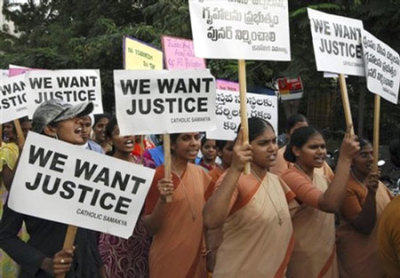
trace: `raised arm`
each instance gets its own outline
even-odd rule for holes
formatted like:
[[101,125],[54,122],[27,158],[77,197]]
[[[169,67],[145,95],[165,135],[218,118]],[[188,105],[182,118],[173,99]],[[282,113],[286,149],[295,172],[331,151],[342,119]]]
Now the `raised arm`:
[[237,182],[244,168],[244,165],[252,160],[252,149],[250,144],[243,144],[243,135],[241,130],[235,143],[233,157],[231,167],[227,171],[220,185],[207,202],[203,210],[204,224],[209,229],[214,229],[222,226],[229,213],[229,210],[232,197],[237,185]]
[[342,143],[339,156],[334,178],[332,182],[326,191],[320,196],[318,204],[320,210],[327,212],[334,213],[339,212],[342,203],[345,197],[347,184],[350,173],[350,168],[353,158],[360,149],[358,139],[357,141],[357,136],[350,134],[350,129],[348,128]]

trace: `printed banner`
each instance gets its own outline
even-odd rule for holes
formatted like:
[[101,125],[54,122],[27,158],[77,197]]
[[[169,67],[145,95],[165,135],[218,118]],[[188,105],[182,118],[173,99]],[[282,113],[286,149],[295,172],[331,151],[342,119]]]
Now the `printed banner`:
[[165,64],[167,69],[205,69],[206,65],[205,60],[194,56],[193,41],[191,40],[173,37],[167,36],[162,36],[162,41],[161,39],[165,60]]
[[313,41],[313,45],[317,69],[319,71],[325,71],[350,75],[363,76],[365,75],[364,65],[362,56],[361,33],[363,29],[363,24],[361,20],[354,19],[325,13],[308,8],[308,13]]
[[12,77],[5,77],[0,80],[0,124],[15,120],[16,119],[24,117],[28,115],[25,76],[23,75]]
[[53,221],[77,226],[125,238],[131,236],[143,205],[154,175],[155,170],[90,151],[77,146],[29,131],[11,189],[8,203],[10,208],[21,213]]
[[277,79],[278,86],[280,95],[280,97],[283,101],[288,100],[290,100],[301,99],[303,95],[303,86],[302,81],[300,76],[298,76],[298,77],[294,79],[282,78]]
[[154,70],[163,69],[163,55],[161,51],[145,43],[133,38],[129,37],[124,37],[123,44],[124,64],[124,68],[128,70],[143,70],[148,69]]
[[400,76],[400,58],[398,53],[390,47],[376,38],[371,34],[365,30],[362,32],[363,40],[363,49],[366,75],[367,77],[367,86],[369,91],[379,95],[383,98],[395,104],[398,104],[398,99]]
[[9,75],[10,77],[18,75],[23,74],[28,71],[35,70],[37,70],[31,68],[20,66],[10,64],[9,67],[9,71],[8,69]]
[[197,57],[223,59],[239,59],[262,60],[291,61],[290,44],[288,5],[288,0],[266,1],[267,0],[257,1],[207,0],[189,0],[189,5],[193,37],[194,41],[195,53]]
[[116,106],[116,114],[118,121],[120,130],[122,135],[137,134],[159,134],[185,132],[206,131],[215,128],[215,82],[214,78],[207,69],[202,70],[180,70],[168,71],[164,70],[152,71],[136,71],[114,70],[114,79]]
[[240,90],[240,88],[239,83],[225,80],[217,79],[216,82],[216,88],[220,90],[236,91],[239,92]]
[[71,70],[36,70],[27,72],[25,81],[29,94],[27,94],[29,118],[30,116],[31,118],[35,110],[40,104],[50,99],[61,99],[73,105],[84,102],[93,102],[94,106],[93,114],[103,114],[100,74],[99,70],[83,70],[73,69]]
[[[207,132],[207,138],[221,140],[234,140],[236,137],[236,132],[241,121],[240,116],[240,96],[238,92],[221,90],[217,90],[216,105],[216,119],[217,127],[215,130]],[[263,95],[261,94],[247,93],[247,111],[248,117],[258,117],[269,121],[274,128],[275,132],[277,132],[278,118],[278,107],[277,96]]]

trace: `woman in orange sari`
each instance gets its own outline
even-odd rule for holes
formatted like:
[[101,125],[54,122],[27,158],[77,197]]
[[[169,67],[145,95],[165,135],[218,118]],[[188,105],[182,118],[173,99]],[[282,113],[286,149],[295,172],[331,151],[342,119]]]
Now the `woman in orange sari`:
[[[274,164],[278,148],[276,142],[276,136],[272,127],[268,122],[260,118],[249,118],[249,143],[244,144],[241,129],[235,144],[233,158],[231,166],[219,179],[216,190],[207,202],[203,212],[205,225],[209,229],[217,229],[222,227],[223,235],[223,242],[218,248],[215,267],[212,278],[231,278],[240,277],[263,278],[268,277],[281,278],[285,277],[286,268],[294,245],[293,232],[288,202],[294,201],[294,195],[278,177],[268,172],[269,167]],[[251,162],[251,174],[247,175],[242,174],[245,164]]]
[[[204,240],[202,211],[205,201],[205,193],[211,180],[209,176],[198,166],[191,163],[196,157],[200,147],[200,133],[180,133],[171,135],[171,160],[172,178],[164,176],[164,169],[163,165],[157,168],[145,205],[144,225],[153,238],[149,254],[149,264],[150,278],[203,278],[207,277],[204,253],[205,249]],[[172,202],[165,201],[168,196],[173,198]]]
[[384,270],[379,258],[377,232],[380,215],[385,207],[391,200],[391,195],[383,184],[379,182],[377,173],[372,172],[373,156],[373,150],[371,144],[364,139],[360,139],[360,152],[354,157],[351,169],[351,174],[347,186],[347,190],[346,197],[341,208],[341,222],[337,233],[338,243],[337,243],[340,274],[341,278],[380,278],[384,276]]
[[351,136],[348,132],[344,138],[338,160],[335,177],[328,187],[329,182],[326,177],[318,173],[313,169],[321,167],[325,160],[326,152],[325,142],[321,134],[315,129],[311,127],[302,127],[295,130],[291,137],[290,142],[285,153],[285,159],[295,164],[280,176],[295,193],[297,201],[302,205],[292,218],[295,236],[295,247],[288,267],[287,278],[339,278],[335,244],[335,218],[334,213],[339,211],[341,204],[344,199],[346,191],[346,185],[349,177],[351,161],[359,149],[359,144],[356,140],[356,136]]

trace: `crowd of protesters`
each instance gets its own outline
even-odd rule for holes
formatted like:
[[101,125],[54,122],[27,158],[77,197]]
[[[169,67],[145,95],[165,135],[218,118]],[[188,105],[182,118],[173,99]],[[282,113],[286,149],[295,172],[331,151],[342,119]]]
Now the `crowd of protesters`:
[[[7,207],[7,198],[22,146],[18,144],[17,132],[13,123],[2,124],[3,136],[0,151],[1,188],[0,259],[0,277],[51,277],[64,273],[69,278],[117,277],[188,278],[222,277],[279,278],[363,278],[400,277],[400,198],[394,198],[386,187],[379,180],[379,172],[374,171],[372,146],[370,141],[347,132],[342,141],[336,169],[331,169],[326,162],[326,143],[321,133],[310,125],[304,115],[293,115],[287,121],[288,144],[279,149],[275,130],[269,122],[259,118],[248,118],[249,136],[248,144],[243,137],[243,130],[239,127],[235,141],[223,141],[211,139],[198,132],[171,134],[171,177],[164,176],[164,154],[161,140],[157,137],[121,136],[116,118],[106,114],[92,116],[92,103],[72,105],[56,100],[50,100],[39,106],[33,116],[32,122],[27,119],[22,120],[25,137],[28,130],[126,161],[157,169],[139,219],[131,236],[127,239],[79,228],[73,249],[62,248],[67,225],[18,213]],[[390,148],[393,163],[400,167],[399,138],[393,138]],[[250,172],[243,174],[249,164]]]

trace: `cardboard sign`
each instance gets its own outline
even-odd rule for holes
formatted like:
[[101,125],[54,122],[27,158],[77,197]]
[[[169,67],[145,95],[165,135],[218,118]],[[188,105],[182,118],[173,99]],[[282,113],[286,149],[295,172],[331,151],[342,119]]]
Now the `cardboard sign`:
[[298,77],[294,79],[282,78],[277,79],[278,86],[281,99],[285,101],[286,100],[293,100],[302,98],[303,94],[303,86],[302,81],[300,76],[298,76]]
[[[221,140],[233,140],[236,138],[236,134],[240,121],[240,100],[239,93],[237,92],[221,90],[217,90],[216,105],[216,117],[217,127],[215,130],[207,132],[207,138]],[[248,117],[257,117],[262,118],[270,122],[276,132],[277,132],[278,118],[278,104],[276,96],[263,95],[261,94],[247,93],[247,111]]]
[[9,75],[10,77],[15,76],[22,74],[23,74],[28,71],[34,70],[34,69],[26,67],[14,65],[10,64],[9,67]]
[[398,104],[398,99],[400,76],[400,57],[398,53],[390,47],[376,38],[371,34],[365,30],[362,32],[363,40],[363,49],[368,90],[373,93],[380,95],[383,98],[395,104]]
[[23,75],[12,77],[5,77],[0,80],[0,124],[8,122],[28,115],[27,100],[26,91],[25,76]]
[[148,69],[155,70],[163,68],[163,55],[161,51],[145,43],[133,38],[129,37],[124,37],[123,44],[124,64],[124,68],[128,70],[141,70]]
[[163,70],[153,71],[134,71],[114,70],[114,80],[116,104],[116,114],[118,121],[120,130],[122,135],[135,134],[153,134],[187,132],[204,131],[215,128],[215,80],[208,70],[181,70],[167,71]]
[[131,236],[137,220],[139,216],[154,175],[155,170],[87,150],[80,147],[29,131],[11,189],[8,203],[10,208],[21,213],[49,220],[107,233],[124,238]]
[[216,82],[216,88],[220,90],[237,91],[238,93],[240,89],[239,84],[240,83],[225,80],[217,79]]
[[360,76],[365,76],[362,54],[361,33],[363,26],[362,21],[350,18],[324,13],[309,8],[307,9],[310,22],[315,58],[318,71],[326,71],[334,73],[339,73]]
[[243,1],[221,0],[189,0],[189,5],[193,37],[194,41],[195,53],[197,57],[224,59],[276,60],[277,61],[289,61],[291,56],[290,47],[288,4],[288,0],[270,1]]
[[42,103],[50,99],[61,99],[73,105],[84,102],[93,102],[94,106],[93,114],[103,114],[100,74],[99,70],[82,70],[74,69],[72,70],[45,70],[31,71],[27,72],[25,81],[29,94],[27,94],[28,102],[28,109],[29,117],[31,117],[38,106]]
[[202,69],[206,68],[206,64],[204,59],[200,58],[194,56],[193,41],[191,40],[166,36],[162,36],[162,41],[161,39],[165,60],[165,64],[167,69]]

